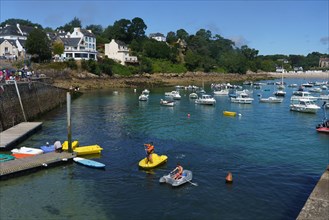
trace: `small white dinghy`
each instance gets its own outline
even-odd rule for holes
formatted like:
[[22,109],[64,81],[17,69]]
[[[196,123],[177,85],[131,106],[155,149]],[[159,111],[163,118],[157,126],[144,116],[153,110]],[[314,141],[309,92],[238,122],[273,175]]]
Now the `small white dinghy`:
[[105,166],[105,164],[95,161],[79,157],[76,157],[72,159],[74,160],[74,161],[80,164],[91,167],[96,168],[104,168]]
[[43,150],[35,148],[23,147],[19,148],[16,148],[10,151],[13,153],[16,154],[29,154],[34,155],[43,154]]
[[197,186],[197,184],[191,182],[193,175],[192,176],[192,171],[188,170],[183,170],[183,173],[181,178],[180,179],[176,179],[172,178],[175,176],[171,173],[167,174],[169,175],[164,175],[164,176],[160,178],[159,182],[162,183],[167,183],[173,186],[174,187],[179,186],[187,182],[191,183],[193,185]]

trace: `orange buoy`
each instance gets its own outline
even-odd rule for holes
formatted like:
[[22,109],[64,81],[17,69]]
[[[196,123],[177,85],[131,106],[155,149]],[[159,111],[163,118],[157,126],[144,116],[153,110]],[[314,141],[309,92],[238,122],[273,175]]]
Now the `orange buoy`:
[[232,183],[233,181],[232,173],[230,172],[229,171],[226,177],[226,183]]

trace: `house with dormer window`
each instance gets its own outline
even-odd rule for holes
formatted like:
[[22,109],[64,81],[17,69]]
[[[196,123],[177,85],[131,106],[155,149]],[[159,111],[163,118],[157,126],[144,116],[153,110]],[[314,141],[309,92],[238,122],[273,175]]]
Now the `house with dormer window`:
[[105,45],[105,56],[116,61],[117,62],[123,65],[132,64],[138,63],[138,60],[136,56],[130,56],[128,47],[124,42],[117,40],[112,39],[110,43],[106,44]]
[[17,57],[15,58],[24,57],[25,55],[25,50],[24,46],[28,36],[31,31],[36,28],[33,27],[20,25],[21,24],[18,24],[14,25],[7,25],[3,27],[0,27],[0,56],[4,56],[8,58],[12,58]]
[[82,29],[78,27],[74,29],[72,33],[68,33],[64,35],[62,31],[58,33],[58,38],[56,39],[59,39],[63,42],[64,46],[64,52],[61,56],[61,59],[66,59],[83,60],[81,59],[88,60],[90,59],[97,60],[96,39],[95,35],[89,30]]

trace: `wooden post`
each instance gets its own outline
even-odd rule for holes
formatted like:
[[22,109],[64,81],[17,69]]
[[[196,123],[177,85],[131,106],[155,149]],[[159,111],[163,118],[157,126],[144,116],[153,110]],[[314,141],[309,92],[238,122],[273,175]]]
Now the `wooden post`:
[[16,80],[14,80],[14,82],[15,86],[19,101],[22,111],[25,122],[27,122],[26,116],[25,113],[21,99],[19,90],[17,84]]
[[70,92],[67,92],[67,123],[68,139],[68,152],[71,153],[73,152],[72,148],[72,144],[71,137],[72,137],[71,130],[71,97]]

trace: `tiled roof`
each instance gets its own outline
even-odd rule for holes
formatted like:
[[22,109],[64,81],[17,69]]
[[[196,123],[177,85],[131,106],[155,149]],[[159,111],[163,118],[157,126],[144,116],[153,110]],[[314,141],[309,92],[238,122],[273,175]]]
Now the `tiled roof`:
[[1,30],[0,28],[0,36],[9,36],[13,35],[15,36],[20,35],[21,37],[21,34],[19,30],[18,30],[16,26],[9,25],[5,27],[4,26]]
[[25,47],[26,40],[18,39],[18,40],[23,47]]
[[21,31],[25,34],[28,34],[34,30],[36,28],[29,26],[20,26]]
[[161,33],[153,33],[149,34],[150,39],[151,38],[154,37],[166,37]]
[[63,40],[64,46],[68,46],[77,47],[80,41],[80,38],[61,38],[62,42]]
[[89,32],[89,31],[85,29],[82,29],[80,30],[83,35],[86,36],[91,37],[95,37],[95,35],[94,34]]
[[16,46],[16,40],[4,39],[0,39],[0,43],[1,45],[4,41],[8,41],[11,45]]
[[120,46],[128,47],[127,46],[124,42],[123,42],[119,40],[115,40],[116,43]]
[[[0,31],[0,36],[22,36],[22,34],[17,27],[18,26],[12,25],[8,25],[6,26],[1,28]],[[19,27],[25,36],[29,34],[33,29],[34,31],[34,27],[20,25]]]

